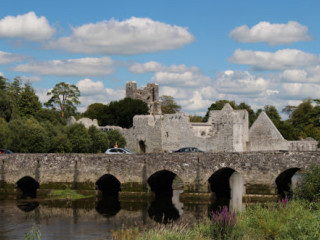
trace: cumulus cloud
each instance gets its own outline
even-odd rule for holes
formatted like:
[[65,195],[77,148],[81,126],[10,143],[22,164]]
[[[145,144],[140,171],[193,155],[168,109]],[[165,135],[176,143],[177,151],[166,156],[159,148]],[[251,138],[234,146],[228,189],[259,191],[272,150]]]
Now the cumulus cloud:
[[280,74],[281,79],[282,79],[287,82],[306,83],[316,83],[320,84],[320,65],[315,66],[309,67],[302,69],[291,69],[283,71],[284,72]]
[[285,99],[286,98],[297,100],[301,100],[303,99],[312,97],[313,98],[320,98],[320,86],[319,84],[307,83],[284,83],[282,86],[281,93]]
[[63,37],[51,42],[47,46],[48,48],[61,49],[71,52],[82,53],[114,54],[125,55],[139,54],[144,53],[175,49],[183,46],[194,41],[194,37],[186,28],[178,26],[174,26],[164,23],[152,20],[148,18],[139,18],[133,17],[123,21],[113,20],[87,24],[77,27],[72,28],[73,34],[67,37]]
[[300,23],[294,21],[290,21],[286,24],[273,24],[264,21],[257,24],[250,29],[247,25],[243,25],[238,27],[234,29],[230,32],[229,36],[239,42],[247,43],[264,42],[270,45],[289,44],[294,42],[303,41],[307,41],[312,40],[308,33],[308,27],[300,24]]
[[228,70],[217,75],[216,80],[216,86],[219,92],[231,94],[244,95],[260,95],[263,93],[265,93],[268,88],[269,84],[264,78],[252,75],[246,71],[234,71]]
[[299,50],[293,49],[287,49],[279,50],[274,53],[270,52],[254,51],[237,49],[229,60],[233,63],[247,65],[251,65],[254,69],[267,70],[282,70],[290,68],[304,67],[318,64],[320,61],[319,55],[312,54],[303,52]]
[[0,64],[9,64],[15,62],[20,62],[28,58],[27,56],[19,55],[6,52],[4,52],[0,51]]
[[23,82],[30,83],[40,82],[41,80],[41,78],[37,76],[22,76],[20,77]]
[[52,37],[55,32],[55,28],[50,26],[47,19],[43,16],[38,18],[34,12],[30,12],[23,15],[13,16],[8,16],[0,20],[0,38],[20,38],[33,41],[41,41],[46,40]]
[[196,71],[200,71],[199,68],[195,67],[196,66],[188,67],[184,64],[178,65],[174,65],[174,64],[169,67],[167,67],[162,64],[158,62],[152,61],[148,61],[150,62],[142,63],[134,63],[129,66],[129,70],[131,73],[140,74],[150,72],[158,72],[162,71],[171,72],[182,72],[191,71],[195,72]]
[[125,97],[125,90],[123,89],[117,89],[119,90],[109,88],[105,88],[103,83],[100,81],[96,81],[96,82],[90,79],[84,79],[77,82],[76,85],[79,88],[81,95],[79,99],[81,103],[78,109],[80,112],[84,112],[90,104],[97,103],[101,103],[106,104],[110,102],[111,101],[119,100]]
[[114,70],[115,62],[111,58],[107,57],[100,58],[85,58],[62,60],[56,60],[44,62],[33,62],[19,65],[13,68],[14,71],[20,72],[24,72],[33,73],[39,75],[64,76],[102,76],[111,74]]

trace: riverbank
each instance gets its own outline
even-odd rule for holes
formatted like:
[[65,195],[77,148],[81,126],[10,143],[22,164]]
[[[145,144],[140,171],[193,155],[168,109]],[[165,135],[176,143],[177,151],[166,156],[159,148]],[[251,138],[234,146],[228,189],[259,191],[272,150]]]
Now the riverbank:
[[178,225],[174,224],[158,225],[148,230],[133,228],[116,231],[112,233],[113,240],[162,240],[166,239],[175,240],[186,240],[233,239],[253,240],[274,239],[320,239],[320,206],[319,202],[295,201],[288,202],[285,200],[280,202],[263,205],[258,205],[248,206],[244,212],[237,212],[235,223],[228,222],[228,216],[219,221],[206,219],[197,224],[190,225],[182,223]]

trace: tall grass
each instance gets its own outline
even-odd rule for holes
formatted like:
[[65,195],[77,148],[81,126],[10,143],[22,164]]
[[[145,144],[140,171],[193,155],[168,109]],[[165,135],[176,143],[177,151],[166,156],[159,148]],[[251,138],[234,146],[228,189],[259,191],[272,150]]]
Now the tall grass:
[[[285,199],[276,203],[265,205],[255,205],[247,207],[246,211],[235,214],[226,208],[222,208],[219,212],[214,212],[211,220],[207,219],[200,223],[192,226],[182,225],[160,225],[149,230],[140,233],[135,236],[135,239],[140,240],[201,240],[218,239],[222,240],[226,239],[261,240],[275,239],[273,240],[292,239],[320,239],[320,202],[310,202],[302,200],[287,202],[289,200]],[[126,239],[119,236],[117,239]]]

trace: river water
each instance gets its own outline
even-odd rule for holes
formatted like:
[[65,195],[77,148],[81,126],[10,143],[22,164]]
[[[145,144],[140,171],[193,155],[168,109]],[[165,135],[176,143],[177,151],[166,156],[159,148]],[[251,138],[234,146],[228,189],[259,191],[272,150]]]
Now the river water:
[[159,198],[150,202],[142,201],[120,201],[115,198],[108,198],[99,200],[91,199],[75,201],[44,201],[38,202],[34,201],[0,200],[0,240],[7,240],[24,239],[26,233],[30,232],[33,226],[37,226],[41,233],[41,240],[63,240],[84,239],[88,240],[95,239],[111,239],[111,232],[124,227],[143,226],[148,227],[158,223],[183,222],[187,222],[192,223],[208,217],[209,213],[219,205],[230,204],[224,201],[212,204],[200,204],[198,203],[184,204],[180,202],[178,197],[182,190],[175,190],[172,198]]

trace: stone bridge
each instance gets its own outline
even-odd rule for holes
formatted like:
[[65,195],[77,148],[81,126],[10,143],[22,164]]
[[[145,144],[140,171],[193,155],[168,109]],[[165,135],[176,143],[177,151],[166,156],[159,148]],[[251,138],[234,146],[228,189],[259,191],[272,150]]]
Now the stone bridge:
[[104,195],[111,196],[120,194],[120,197],[143,197],[151,195],[170,195],[175,185],[180,185],[183,190],[182,198],[187,199],[194,196],[209,198],[214,196],[229,197],[236,191],[244,198],[253,198],[261,195],[274,197],[289,191],[292,177],[299,171],[314,163],[320,164],[320,152],[268,152],[252,152],[232,153],[228,152],[214,153],[162,153],[119,155],[93,154],[1,154],[0,159],[0,194],[7,195],[18,193],[33,196],[44,195],[54,189],[73,188],[85,194],[91,192],[100,192]]

